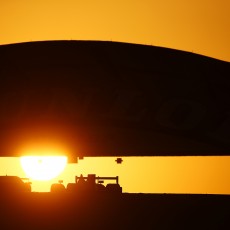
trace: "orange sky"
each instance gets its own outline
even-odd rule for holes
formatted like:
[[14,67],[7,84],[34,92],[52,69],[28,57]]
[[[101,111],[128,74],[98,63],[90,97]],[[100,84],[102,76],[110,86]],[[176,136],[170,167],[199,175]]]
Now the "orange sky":
[[[119,180],[124,192],[147,193],[197,193],[230,194],[230,186],[229,179],[230,171],[229,167],[230,157],[147,157],[126,157],[121,165],[116,164],[114,157],[107,157],[103,158],[99,157],[97,158],[84,158],[84,160],[80,160],[78,164],[71,164],[67,165],[65,170],[55,179],[46,182],[32,181],[32,187],[33,191],[49,191],[51,183],[57,183],[59,179],[64,181],[64,185],[74,182],[75,178],[75,175],[80,176],[81,172],[84,176],[94,173],[98,176],[119,176]],[[10,158],[0,158],[0,175],[17,175],[21,177],[26,177],[21,167],[19,158],[14,157]]]
[[12,0],[8,1],[4,0],[0,0],[0,44],[21,42],[25,41],[70,39],[77,40],[81,39],[86,40],[108,40],[129,42],[155,45],[190,51],[230,61],[230,48],[229,44],[230,38],[230,19],[229,15],[230,9],[230,4],[229,0],[190,0],[186,1],[180,0],[169,1],[139,0],[113,0],[109,1],[103,0],[96,1],[92,0],[76,1],[78,0]]
[[[230,15],[230,0],[191,0],[186,1],[178,0],[170,1],[132,0],[100,1],[88,0],[81,1],[73,0],[8,0],[0,0],[0,44],[14,43],[27,41],[48,40],[107,40],[156,45],[194,52],[224,60],[230,61]],[[126,192],[180,192],[203,193],[230,193],[230,185],[229,181],[230,171],[230,157],[187,157],[161,158],[154,157],[150,158],[125,158],[124,164],[116,165],[113,158],[86,158],[77,165],[69,165],[60,177],[65,183],[74,181],[74,175],[90,173],[95,173],[99,176],[120,176],[121,184]],[[16,174],[20,176],[24,176],[17,158],[1,158],[0,163],[0,174]],[[48,190],[50,185],[44,182],[34,182],[33,189],[37,191]]]

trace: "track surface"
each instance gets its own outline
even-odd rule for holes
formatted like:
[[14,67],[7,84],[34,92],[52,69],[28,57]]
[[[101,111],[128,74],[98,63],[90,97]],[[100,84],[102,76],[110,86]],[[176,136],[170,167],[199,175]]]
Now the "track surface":
[[84,229],[228,229],[230,215],[229,211],[230,203],[230,196],[226,195],[206,195],[172,194],[129,194],[127,193],[114,196],[114,195],[77,194],[67,193],[58,194],[46,193],[31,193],[27,194],[1,195],[0,199],[1,201],[1,223],[2,229]]

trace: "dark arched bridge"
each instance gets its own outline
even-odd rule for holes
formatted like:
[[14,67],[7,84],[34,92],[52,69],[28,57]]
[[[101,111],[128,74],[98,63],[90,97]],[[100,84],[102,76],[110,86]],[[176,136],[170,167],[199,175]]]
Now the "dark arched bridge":
[[4,45],[0,45],[0,156],[17,156],[21,154],[20,149],[27,143],[58,143],[66,147],[72,156],[155,156],[206,155],[230,155],[230,63],[191,53],[158,47],[114,42],[84,41],[46,41]]

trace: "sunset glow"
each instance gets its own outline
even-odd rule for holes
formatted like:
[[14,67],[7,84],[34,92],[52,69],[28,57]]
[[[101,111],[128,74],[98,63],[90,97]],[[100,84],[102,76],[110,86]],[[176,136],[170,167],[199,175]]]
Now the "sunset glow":
[[[87,40],[134,43],[160,47],[164,47],[196,53],[230,62],[230,15],[230,1],[225,0],[161,1],[144,0],[140,1],[105,1],[43,0],[37,1],[15,0],[13,1],[0,1],[0,45],[25,42],[46,41],[72,41]],[[123,164],[116,164],[115,159],[103,158],[86,158],[75,164],[67,164],[67,158],[62,155],[75,156],[81,151],[81,144],[80,139],[84,137],[84,133],[78,137],[71,135],[66,124],[70,121],[63,119],[63,115],[74,116],[71,112],[72,95],[75,95],[75,91],[71,92],[65,91],[65,84],[57,89],[61,92],[54,95],[53,90],[44,85],[45,90],[50,93],[43,106],[41,121],[45,124],[39,123],[31,127],[29,119],[24,118],[26,113],[31,120],[36,116],[36,107],[31,111],[27,109],[26,102],[27,98],[23,90],[28,88],[28,81],[26,80],[22,89],[15,87],[22,96],[22,104],[18,103],[20,98],[15,97],[16,93],[13,89],[11,94],[6,91],[5,97],[1,98],[1,120],[3,127],[7,127],[2,118],[8,116],[6,112],[10,105],[16,105],[9,111],[9,127],[13,127],[12,132],[2,128],[4,135],[0,138],[11,137],[6,142],[11,154],[15,153],[15,157],[0,157],[0,174],[5,175],[18,175],[22,177],[26,176],[34,180],[40,180],[32,184],[33,191],[50,191],[51,178],[55,184],[59,179],[64,179],[64,185],[74,182],[74,176],[79,175],[95,174],[99,176],[119,176],[125,192],[166,193],[193,193],[230,194],[230,156],[196,157],[131,157],[124,160]],[[226,115],[214,113],[213,117],[226,117],[227,121],[217,130],[218,135],[214,135],[213,131],[207,124],[205,118],[201,128],[206,127],[210,131],[208,138],[215,138],[219,136],[228,141],[230,119],[227,116],[228,112],[226,109]],[[106,76],[106,71],[95,64],[108,63],[114,68],[107,68],[112,74],[117,67],[117,63],[108,60],[99,53],[94,53],[93,58],[95,66],[87,66],[93,73],[99,69]],[[36,77],[38,82],[40,77],[46,82],[39,62],[35,65],[38,70],[35,77],[32,72],[31,68],[25,61],[26,69],[25,79]],[[80,97],[80,103],[86,111],[90,105],[90,101],[99,90],[90,95],[87,90],[81,89],[86,94]],[[35,98],[34,105],[44,91],[37,86],[38,93],[31,89],[28,98]],[[55,122],[50,115],[52,111],[63,123],[61,128],[53,126]],[[200,89],[198,85],[190,85],[190,80],[187,84],[195,96]],[[121,100],[121,105],[115,104],[118,109],[118,116],[123,113],[123,104],[129,103]],[[2,55],[3,65],[6,58],[10,64],[15,57],[10,55],[6,57],[4,51]],[[180,78],[182,83],[190,74],[189,69],[184,69],[184,78]],[[53,112],[59,105],[66,109],[57,114]],[[48,61],[46,73],[56,76],[49,67]],[[76,77],[85,77],[84,72],[76,71]],[[125,79],[128,72],[116,72]],[[120,85],[119,93],[126,92],[125,86]],[[18,135],[11,134],[16,130],[23,131]],[[18,65],[13,68],[16,72],[22,67]],[[68,72],[63,69],[64,77],[68,78]],[[14,126],[14,122],[20,124],[20,130]],[[212,88],[208,88],[214,98],[216,91],[211,92]],[[62,57],[68,63],[69,55]],[[24,124],[20,123],[20,117],[26,120]],[[128,98],[136,97],[135,91],[129,91],[134,94]],[[210,103],[208,108],[212,106],[213,98],[210,98]],[[84,115],[85,111],[75,109],[80,113]],[[67,142],[73,143],[74,147],[68,146]],[[141,99],[136,102],[141,108]],[[204,102],[208,101],[208,96],[204,96]],[[202,108],[195,114],[202,114]],[[11,68],[6,67],[6,72],[10,72]],[[217,85],[220,76],[216,76],[216,81]],[[178,97],[184,99],[176,90]],[[197,95],[194,102],[200,100]],[[89,82],[90,88],[93,87],[93,83]],[[202,95],[206,95],[206,91],[202,91]],[[76,122],[79,129],[81,124]],[[58,72],[57,79],[61,76]],[[117,59],[123,58],[117,55]],[[2,90],[6,86],[2,84]],[[158,97],[163,101],[164,97]],[[91,143],[86,142],[90,147]],[[177,61],[172,59],[172,63]],[[205,108],[204,113],[208,113]],[[106,92],[106,83],[104,87]]]
[[44,181],[50,180],[58,176],[64,169],[67,163],[67,157],[61,156],[24,156],[26,157],[21,157],[20,162],[21,160],[21,165],[26,174],[27,177],[34,180],[46,180]]

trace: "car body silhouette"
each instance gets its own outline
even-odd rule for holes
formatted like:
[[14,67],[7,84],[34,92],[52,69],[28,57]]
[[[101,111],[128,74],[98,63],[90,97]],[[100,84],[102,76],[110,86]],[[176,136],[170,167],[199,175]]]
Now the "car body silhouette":
[[[30,181],[29,183],[27,178],[21,178],[17,176],[9,176],[5,175],[7,176],[0,176],[0,193],[7,192],[7,194],[12,193],[29,192],[31,192],[31,183]],[[22,181],[25,180],[24,179],[28,181],[26,182]]]

